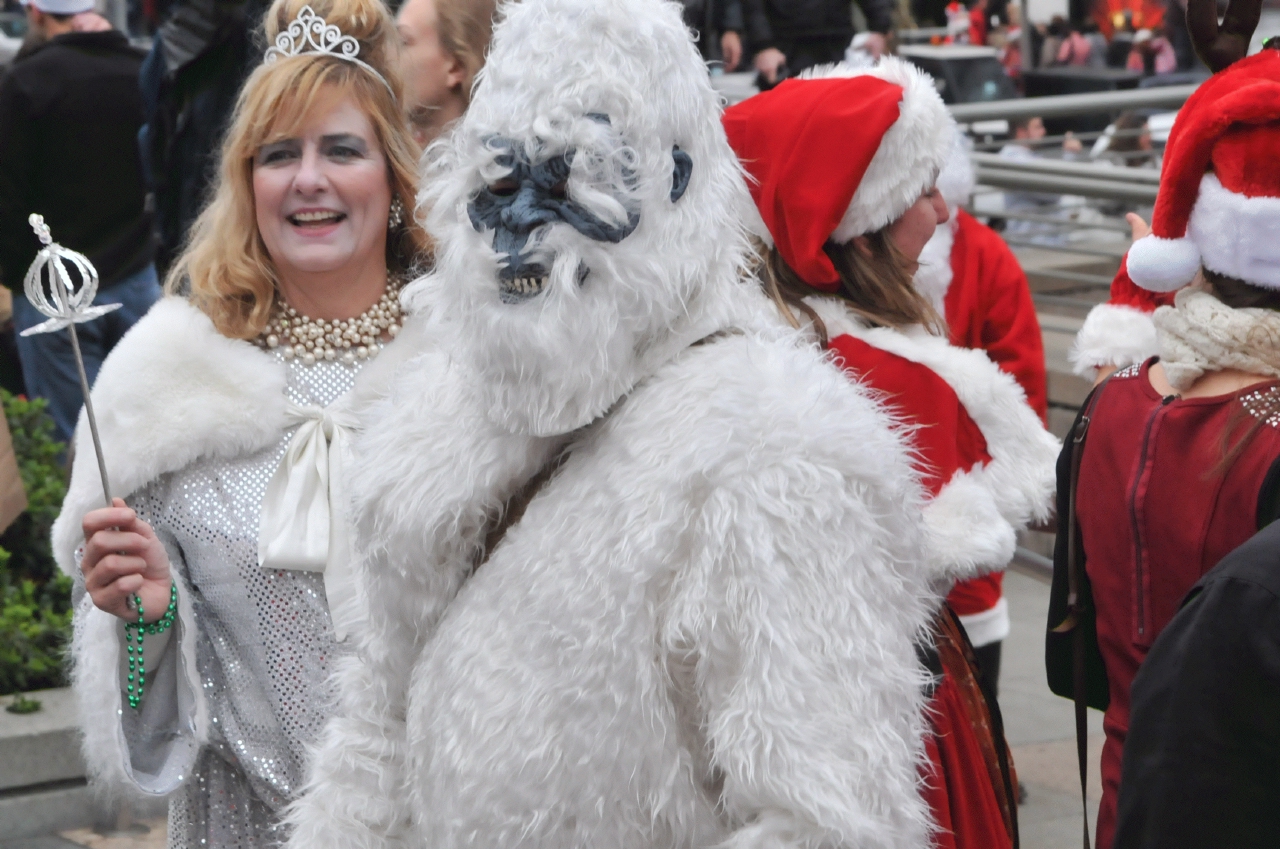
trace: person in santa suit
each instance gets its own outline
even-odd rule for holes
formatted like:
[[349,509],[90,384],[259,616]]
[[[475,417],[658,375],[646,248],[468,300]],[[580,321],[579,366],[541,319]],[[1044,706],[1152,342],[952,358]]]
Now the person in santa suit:
[[[1042,334],[1027,279],[1014,253],[997,233],[964,211],[976,181],[963,136],[956,131],[955,142],[936,183],[950,215],[946,224],[938,226],[921,255],[914,283],[946,321],[952,345],[984,350],[993,362],[1016,379],[1033,410],[1047,423],[1047,381]],[[1003,595],[1003,571],[998,570],[957,583],[948,596],[948,603],[960,618],[977,654],[983,683],[997,695],[1002,641],[1009,633],[1010,623],[1007,603]]]
[[[1153,291],[1136,284],[1129,274],[1127,254],[1111,284],[1108,301],[1091,309],[1073,345],[1070,360],[1077,374],[1098,383],[1117,370],[1141,363],[1157,353],[1158,345],[1152,315],[1158,307],[1174,305],[1174,292]],[[1198,58],[1213,71],[1220,72],[1246,55],[1261,14],[1261,0],[1233,0],[1221,22],[1219,4],[1213,0],[1188,0],[1185,4],[1187,29]],[[1134,243],[1153,232],[1147,223],[1134,212],[1126,215]],[[1276,42],[1271,40],[1264,47],[1275,48]]]
[[928,77],[905,62],[887,57],[873,68],[832,67],[730,107],[723,118],[729,139],[746,169],[769,247],[763,263],[762,282],[783,315],[829,353],[853,381],[877,393],[900,422],[911,428],[916,468],[930,498],[922,516],[932,538],[924,558],[936,591],[934,624],[922,653],[936,677],[929,706],[923,791],[938,828],[937,846],[971,849],[1013,846],[1016,836],[1015,785],[997,709],[980,691],[972,649],[941,595],[955,582],[1004,565],[1012,557],[1016,530],[1049,514],[1056,440],[1047,433],[1017,383],[979,351],[961,349],[948,343],[941,317],[912,283],[922,250],[948,212],[934,182],[952,147],[953,123]]
[[[1073,459],[1079,463],[1075,506],[1084,564],[1096,619],[1096,636],[1109,690],[1101,765],[1103,788],[1097,831],[1098,849],[1112,847],[1124,749],[1129,727],[1131,682],[1152,646],[1194,584],[1229,552],[1246,541],[1280,512],[1280,254],[1280,166],[1274,154],[1280,139],[1280,51],[1266,49],[1209,78],[1188,100],[1171,131],[1150,235],[1136,241],[1128,254],[1127,273],[1133,283],[1152,293],[1176,293],[1173,304],[1150,313],[1159,355],[1113,373],[1086,402],[1087,438],[1077,459],[1070,439],[1059,461],[1059,516],[1067,515],[1068,480]],[[1064,573],[1068,533],[1058,534],[1055,568]],[[1064,609],[1050,610],[1050,628],[1063,621]]]

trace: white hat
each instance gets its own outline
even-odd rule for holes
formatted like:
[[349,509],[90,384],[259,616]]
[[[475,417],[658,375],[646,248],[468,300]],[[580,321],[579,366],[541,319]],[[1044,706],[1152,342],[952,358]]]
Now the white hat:
[[44,13],[59,15],[73,15],[91,11],[95,8],[95,0],[22,0],[23,5],[31,5]]

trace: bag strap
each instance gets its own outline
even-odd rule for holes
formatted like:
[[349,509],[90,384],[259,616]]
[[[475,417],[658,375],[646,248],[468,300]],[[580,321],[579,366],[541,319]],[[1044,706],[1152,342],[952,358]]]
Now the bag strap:
[[473,572],[485,564],[505,536],[509,529],[520,521],[529,505],[543,487],[566,462],[572,450],[571,446],[558,452],[515,493],[507,500],[498,523],[486,534],[483,547]]
[[[544,486],[567,461],[579,438],[596,427],[615,412],[632,393],[628,392],[613,403],[610,408],[588,424],[581,427],[573,434],[565,448],[555,454],[515,493],[506,502],[498,522],[486,534],[483,546],[478,555],[473,573],[486,563],[510,528],[521,520],[528,506]],[[711,333],[690,344],[688,348],[700,347],[726,337],[744,334],[740,328],[728,327]]]
[[1082,804],[1082,844],[1085,849],[1090,849],[1087,796],[1087,695],[1084,628],[1080,627],[1088,611],[1082,599],[1083,571],[1080,554],[1082,540],[1076,509],[1077,490],[1084,445],[1094,408],[1111,376],[1109,375],[1091,394],[1086,407],[1073,429],[1072,438],[1073,443],[1069,481],[1067,532],[1067,570],[1068,580],[1067,617],[1052,630],[1056,633],[1072,632],[1073,682],[1077,752]]

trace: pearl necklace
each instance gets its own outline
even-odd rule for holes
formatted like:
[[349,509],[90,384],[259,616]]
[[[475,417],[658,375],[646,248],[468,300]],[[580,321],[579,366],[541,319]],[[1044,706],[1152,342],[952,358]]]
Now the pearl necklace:
[[258,344],[266,350],[280,350],[285,360],[297,359],[306,365],[314,365],[318,360],[339,361],[348,365],[374,357],[384,345],[380,341],[384,334],[394,339],[401,329],[401,312],[399,301],[400,282],[389,280],[386,289],[378,302],[357,317],[344,320],[318,320],[302,315],[278,297],[267,326],[258,338]]

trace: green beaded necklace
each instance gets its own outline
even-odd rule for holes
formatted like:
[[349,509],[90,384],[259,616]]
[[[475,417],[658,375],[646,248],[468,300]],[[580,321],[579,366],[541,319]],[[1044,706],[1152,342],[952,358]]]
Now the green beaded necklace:
[[[145,683],[145,671],[143,649],[144,634],[158,635],[164,632],[174,623],[176,615],[177,592],[176,583],[172,583],[169,604],[165,616],[153,623],[147,625],[144,621],[144,610],[141,597],[136,595],[133,597],[138,613],[137,623],[125,622],[126,649],[128,654],[127,698],[131,708],[137,711],[143,698]],[[136,651],[133,643],[136,632]]]

